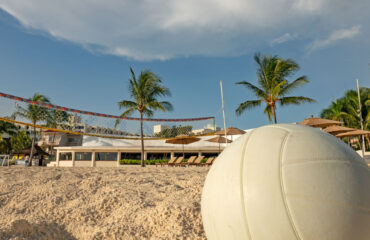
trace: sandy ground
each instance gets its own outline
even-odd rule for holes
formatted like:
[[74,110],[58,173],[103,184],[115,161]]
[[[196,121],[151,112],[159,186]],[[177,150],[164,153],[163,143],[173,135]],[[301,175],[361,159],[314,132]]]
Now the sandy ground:
[[143,168],[136,166],[128,166],[117,168],[59,168],[21,167],[0,167],[0,239],[146,239],[205,239],[200,212],[200,203],[202,187],[209,167],[160,167],[150,166]]

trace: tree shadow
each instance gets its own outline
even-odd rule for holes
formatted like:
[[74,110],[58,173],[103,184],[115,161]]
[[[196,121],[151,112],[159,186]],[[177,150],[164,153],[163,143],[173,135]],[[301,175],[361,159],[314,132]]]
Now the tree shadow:
[[11,225],[8,229],[0,230],[0,240],[11,239],[27,239],[50,240],[78,240],[74,236],[69,233],[64,227],[53,222],[51,223],[42,222],[40,223],[31,223],[23,219],[13,221]]

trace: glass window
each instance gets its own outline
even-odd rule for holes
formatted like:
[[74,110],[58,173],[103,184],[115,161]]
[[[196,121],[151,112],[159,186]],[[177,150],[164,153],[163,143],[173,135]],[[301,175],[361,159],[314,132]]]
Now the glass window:
[[101,160],[108,161],[116,161],[117,159],[117,153],[115,152],[97,152],[95,156],[95,160],[97,161]]
[[75,154],[75,158],[76,162],[78,160],[91,160],[92,158],[92,153],[90,152],[76,152]]
[[70,152],[64,152],[60,153],[59,161],[60,160],[72,160],[72,153]]
[[68,143],[76,143],[78,140],[75,138],[68,138]]

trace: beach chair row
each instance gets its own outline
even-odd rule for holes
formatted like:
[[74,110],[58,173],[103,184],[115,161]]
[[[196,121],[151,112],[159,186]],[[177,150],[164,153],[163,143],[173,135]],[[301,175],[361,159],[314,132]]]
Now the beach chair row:
[[215,159],[214,157],[209,157],[205,163],[201,163],[204,158],[204,156],[192,156],[185,162],[183,162],[184,158],[184,157],[180,156],[182,157],[173,157],[166,163],[156,163],[156,166],[184,166],[182,167],[189,166],[208,166],[212,165],[212,164]]

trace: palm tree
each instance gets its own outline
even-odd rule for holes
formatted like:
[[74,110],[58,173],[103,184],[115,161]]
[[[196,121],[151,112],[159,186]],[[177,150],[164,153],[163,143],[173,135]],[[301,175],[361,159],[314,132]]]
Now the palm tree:
[[236,114],[239,116],[246,110],[259,106],[264,102],[266,103],[264,111],[267,115],[271,123],[272,119],[277,124],[276,115],[277,102],[282,106],[289,105],[298,105],[307,102],[316,102],[313,99],[301,96],[285,96],[290,93],[295,89],[309,82],[306,76],[302,76],[289,83],[287,79],[289,77],[294,73],[299,70],[299,65],[291,59],[283,59],[277,56],[262,56],[258,53],[254,55],[254,59],[258,66],[257,75],[257,86],[249,82],[245,81],[237,82],[236,84],[242,85],[251,91],[258,98],[255,100],[248,100],[240,104],[236,110]]
[[[332,102],[329,108],[323,110],[320,115],[323,118],[339,121],[344,122],[350,122],[354,120],[356,120],[356,116],[351,116],[353,115],[349,114],[345,108],[347,104],[348,104],[346,100],[342,99],[336,99],[338,100]],[[345,124],[350,127],[353,125],[349,124]]]
[[[339,120],[343,122],[346,126],[360,129],[361,124],[360,120],[359,111],[358,96],[356,90],[349,90],[345,92],[344,96],[331,103],[331,105],[327,108],[322,110],[321,117],[334,120]],[[363,125],[365,130],[370,130],[370,88],[362,87],[360,89],[360,94],[362,109],[361,113],[363,121]]]
[[5,134],[3,133],[10,135],[8,136],[12,136],[16,134],[18,130],[16,126],[12,123],[3,121],[0,121],[0,135]]
[[[137,79],[132,68],[130,66],[131,77],[129,80],[129,85],[128,87],[131,99],[132,100],[123,100],[118,103],[119,109],[126,109],[121,115],[121,117],[125,117],[129,116],[136,111],[138,111],[140,115],[140,128],[141,150],[141,166],[144,167],[145,166],[144,159],[144,150],[143,127],[143,116],[152,117],[154,113],[154,111],[159,110],[164,112],[166,111],[170,111],[173,109],[172,104],[166,101],[158,101],[158,97],[170,96],[170,91],[165,87],[161,84],[162,82],[160,78],[151,71],[147,70],[141,72]],[[119,121],[116,121],[116,126],[118,125]]]
[[[14,136],[18,133],[18,130],[16,126],[12,123],[7,122],[3,121],[0,121],[0,150],[1,148],[0,152],[7,154],[9,154],[11,150],[10,138]],[[10,137],[9,138],[5,138],[1,135],[6,134]]]
[[[67,123],[69,119],[69,115],[67,112],[55,109],[54,109],[50,111],[49,112],[47,119],[47,126],[51,128],[56,129],[59,127],[63,128],[61,129],[66,129],[67,127],[68,126],[64,123]],[[56,135],[55,132],[53,133],[52,144],[54,144],[55,136]],[[50,149],[50,153],[52,154],[53,153],[54,145],[52,145]]]
[[[40,121],[44,121],[48,119],[49,113],[48,109],[38,105],[29,104],[26,109],[25,108],[18,106],[18,110],[16,114],[31,121],[33,125],[33,135],[32,140],[31,151],[29,161],[29,166],[32,166],[32,161],[36,138],[36,127],[35,125]],[[39,93],[35,93],[33,97],[29,100],[36,102],[41,103],[50,103],[49,99],[43,95]]]

